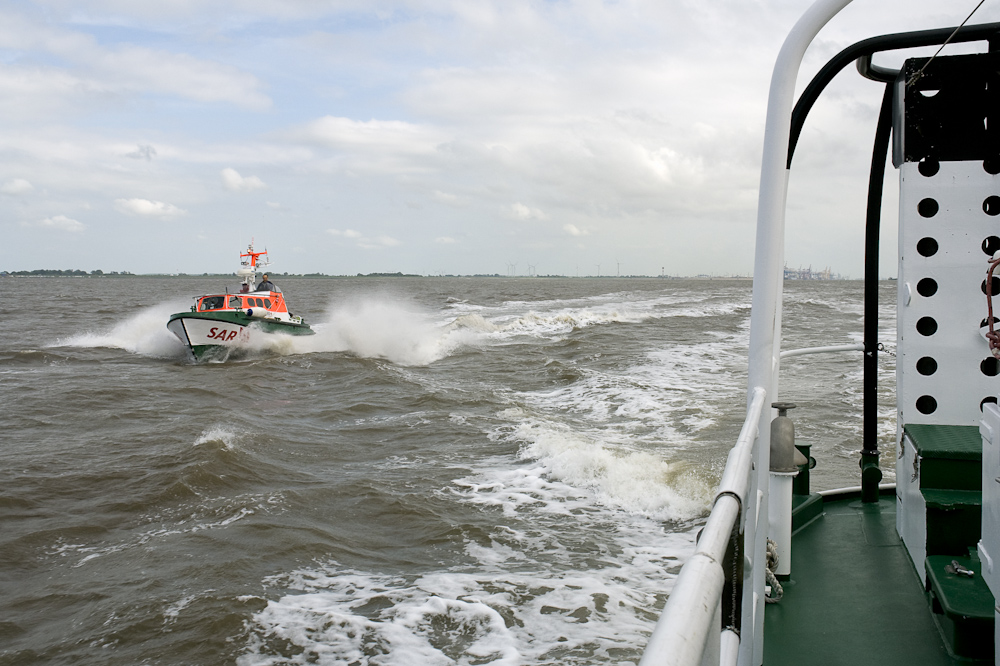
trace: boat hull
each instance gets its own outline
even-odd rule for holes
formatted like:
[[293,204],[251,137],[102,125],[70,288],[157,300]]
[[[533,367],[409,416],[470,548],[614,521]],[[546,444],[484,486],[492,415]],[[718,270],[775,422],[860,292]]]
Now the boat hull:
[[172,315],[166,327],[186,346],[197,360],[217,355],[223,355],[235,349],[251,347],[258,343],[266,342],[266,335],[281,334],[298,336],[315,334],[308,325],[272,319],[253,318],[239,312],[198,313],[192,312]]

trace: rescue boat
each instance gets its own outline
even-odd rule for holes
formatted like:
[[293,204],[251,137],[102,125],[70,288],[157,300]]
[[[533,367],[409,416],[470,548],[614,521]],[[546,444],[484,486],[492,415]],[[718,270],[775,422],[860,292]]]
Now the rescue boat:
[[225,292],[198,296],[190,311],[172,314],[166,326],[190,351],[196,360],[207,358],[224,358],[235,349],[253,347],[266,342],[265,336],[277,334],[292,335],[313,335],[313,331],[302,317],[291,314],[281,289],[266,280],[257,285],[257,275],[261,268],[270,265],[266,258],[261,264],[261,257],[266,257],[267,251],[255,252],[252,240],[246,252],[240,254],[241,267],[236,274],[242,279],[238,293]]

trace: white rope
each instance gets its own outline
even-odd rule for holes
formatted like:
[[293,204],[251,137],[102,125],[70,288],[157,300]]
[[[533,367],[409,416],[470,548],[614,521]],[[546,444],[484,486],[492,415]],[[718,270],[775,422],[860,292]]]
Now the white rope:
[[777,567],[778,561],[778,554],[775,542],[767,538],[766,556],[765,581],[771,588],[770,594],[765,596],[765,603],[775,603],[779,602],[783,595],[783,589],[773,572]]

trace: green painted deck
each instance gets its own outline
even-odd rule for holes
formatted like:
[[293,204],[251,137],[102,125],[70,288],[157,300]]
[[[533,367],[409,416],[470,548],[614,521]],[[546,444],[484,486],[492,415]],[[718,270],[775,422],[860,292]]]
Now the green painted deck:
[[817,665],[905,664],[911,666],[978,663],[950,657],[932,615],[924,589],[895,530],[896,501],[894,495],[884,495],[878,504],[864,505],[856,498],[824,501],[824,515],[793,535],[791,579],[783,583],[784,596],[779,603],[767,605],[765,616],[764,665],[773,666],[784,664]]

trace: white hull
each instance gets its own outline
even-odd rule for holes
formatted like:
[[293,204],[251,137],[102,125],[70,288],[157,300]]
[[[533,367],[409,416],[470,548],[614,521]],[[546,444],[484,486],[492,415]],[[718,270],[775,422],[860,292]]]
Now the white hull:
[[237,347],[246,345],[252,340],[250,328],[233,323],[207,319],[191,318],[179,318],[170,321],[167,326],[180,340],[191,348],[205,346]]

